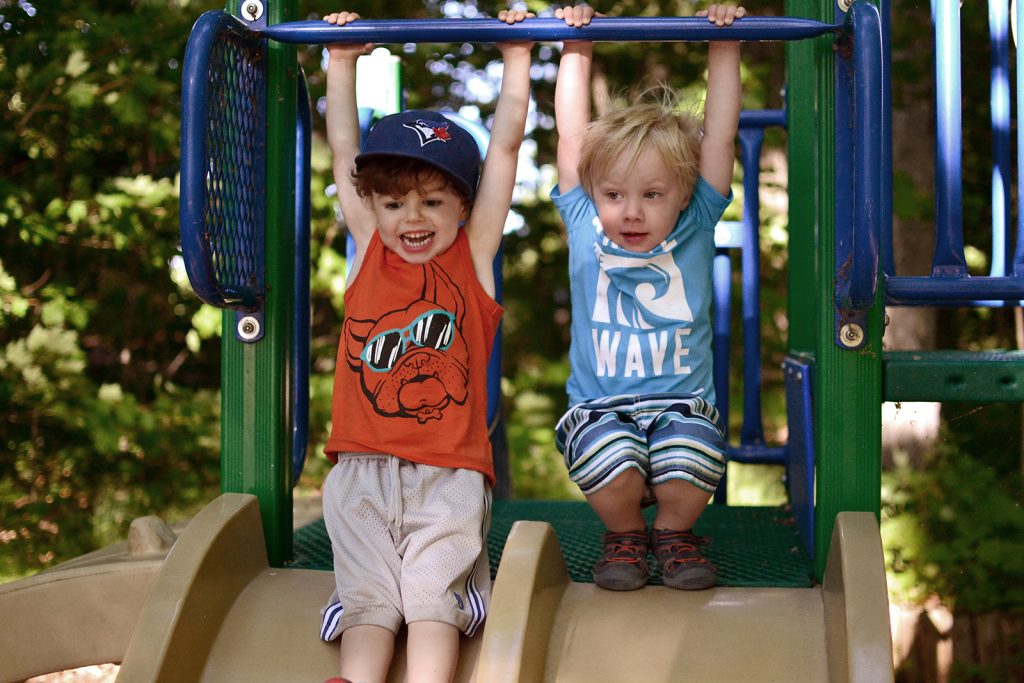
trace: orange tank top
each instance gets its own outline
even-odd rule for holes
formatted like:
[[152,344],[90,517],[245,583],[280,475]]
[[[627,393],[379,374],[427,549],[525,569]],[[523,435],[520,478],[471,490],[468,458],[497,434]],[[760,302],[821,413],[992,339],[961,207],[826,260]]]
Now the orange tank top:
[[375,232],[356,280],[344,294],[345,314],[336,365],[332,406],[332,431],[324,451],[333,462],[344,452],[385,453],[418,463],[480,471],[494,483],[493,463],[486,422],[487,396],[487,364],[503,308],[481,287],[474,271],[467,235],[461,230],[452,246],[426,264],[410,264],[385,247]]

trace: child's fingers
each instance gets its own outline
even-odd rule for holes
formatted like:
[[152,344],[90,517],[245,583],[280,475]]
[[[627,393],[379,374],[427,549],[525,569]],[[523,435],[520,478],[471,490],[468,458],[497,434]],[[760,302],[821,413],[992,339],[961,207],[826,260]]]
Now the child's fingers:
[[499,12],[498,19],[508,24],[514,24],[522,21],[526,18],[530,18],[535,16],[534,13],[523,10],[503,10]]
[[358,13],[345,11],[335,12],[324,16],[323,20],[331,24],[344,25],[358,19],[359,15]]
[[593,8],[585,4],[560,8],[555,11],[556,18],[563,19],[567,25],[579,28],[589,24],[591,19],[595,14]]
[[724,24],[727,25],[731,25],[737,19],[741,19],[746,13],[745,7],[729,5],[727,8],[726,18]]
[[727,26],[732,24],[735,19],[739,19],[747,15],[744,7],[728,4],[711,4],[707,9],[697,12],[697,16],[706,16],[709,22],[716,24],[716,26]]

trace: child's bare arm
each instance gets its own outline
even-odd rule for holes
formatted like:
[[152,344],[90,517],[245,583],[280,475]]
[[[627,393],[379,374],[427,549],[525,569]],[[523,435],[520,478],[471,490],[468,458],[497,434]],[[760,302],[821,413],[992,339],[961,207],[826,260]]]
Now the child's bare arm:
[[[516,42],[498,44],[503,57],[503,75],[493,124],[475,201],[465,228],[469,239],[476,273],[481,284],[489,294],[494,294],[493,259],[499,248],[514,189],[519,150],[523,139],[530,95],[531,42]],[[511,24],[533,15],[520,11],[506,10],[499,13],[499,19]]]
[[[590,41],[564,42],[557,76],[555,95],[555,113],[558,138],[556,154],[559,192],[564,193],[577,187],[580,183],[578,172],[583,129],[590,123],[591,105],[590,93],[591,81],[592,45]],[[578,28],[589,24],[595,12],[588,4],[556,9],[555,16],[565,20],[566,24]]]
[[[700,171],[705,180],[721,194],[727,196],[730,191],[734,165],[735,143],[742,98],[740,75],[740,44],[735,42],[712,41],[709,45],[708,84],[704,115],[704,133],[701,144]],[[746,15],[744,7],[714,4],[698,14],[708,17],[708,21],[719,26],[727,26]]]
[[[367,51],[369,45],[336,44],[328,46],[329,58],[327,73],[326,113],[327,135],[333,158],[333,172],[339,200],[344,219],[357,247],[357,262],[349,265],[350,273],[354,270],[376,227],[374,215],[367,203],[356,192],[351,179],[351,174],[355,167],[354,160],[360,149],[360,134],[355,92],[356,59]],[[323,19],[333,24],[343,25],[359,19],[357,14],[343,11],[327,15]]]

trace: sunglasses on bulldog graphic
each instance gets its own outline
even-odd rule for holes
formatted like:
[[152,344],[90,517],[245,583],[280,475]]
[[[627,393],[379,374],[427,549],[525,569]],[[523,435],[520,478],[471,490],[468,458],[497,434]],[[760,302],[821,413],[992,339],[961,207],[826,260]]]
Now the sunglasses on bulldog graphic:
[[391,370],[410,344],[423,348],[431,348],[437,350],[445,350],[450,346],[454,337],[454,315],[447,311],[436,309],[421,314],[405,327],[389,329],[374,336],[365,346],[359,358],[374,371],[383,372]]

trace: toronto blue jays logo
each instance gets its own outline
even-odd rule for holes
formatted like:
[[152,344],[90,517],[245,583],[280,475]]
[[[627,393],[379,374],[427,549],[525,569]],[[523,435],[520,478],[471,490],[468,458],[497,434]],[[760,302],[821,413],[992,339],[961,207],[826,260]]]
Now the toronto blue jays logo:
[[431,121],[423,119],[417,119],[417,120],[403,124],[404,127],[414,131],[419,138],[421,147],[436,141],[446,142],[451,139],[451,134],[448,129],[449,125],[448,121]]

